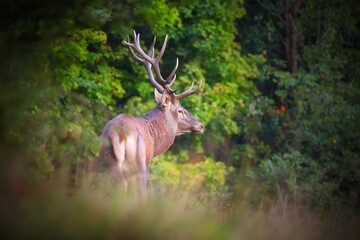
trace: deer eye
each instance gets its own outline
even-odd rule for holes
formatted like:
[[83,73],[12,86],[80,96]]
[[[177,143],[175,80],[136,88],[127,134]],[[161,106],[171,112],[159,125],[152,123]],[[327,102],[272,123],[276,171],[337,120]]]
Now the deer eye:
[[184,110],[180,109],[179,108],[178,113],[183,113],[183,111]]

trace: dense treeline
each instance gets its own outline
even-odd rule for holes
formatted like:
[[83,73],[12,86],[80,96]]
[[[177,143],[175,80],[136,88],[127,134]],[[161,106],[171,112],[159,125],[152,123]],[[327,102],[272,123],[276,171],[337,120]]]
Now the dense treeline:
[[169,34],[169,42],[161,67],[165,73],[169,74],[178,56],[180,63],[174,88],[184,90],[194,81],[204,83],[200,93],[183,100],[183,105],[207,127],[203,135],[185,135],[177,138],[169,152],[152,161],[150,184],[154,196],[161,197],[176,189],[176,196],[193,193],[199,202],[210,202],[223,211],[245,202],[250,209],[271,208],[274,204],[280,207],[280,213],[289,206],[327,216],[335,214],[338,221],[345,212],[357,213],[360,202],[360,101],[359,70],[360,50],[359,41],[360,13],[356,1],[288,0],[265,1],[260,0],[200,1],[151,1],[77,0],[73,1],[13,0],[0,2],[0,42],[1,62],[0,69],[1,177],[1,202],[4,206],[25,200],[37,186],[50,183],[63,186],[67,193],[80,189],[87,177],[87,171],[98,154],[99,136],[105,123],[120,112],[141,116],[155,106],[153,91],[143,67],[133,60],[122,42],[135,30],[141,34],[143,46],[150,46],[153,36],[157,36],[159,49],[165,36]]

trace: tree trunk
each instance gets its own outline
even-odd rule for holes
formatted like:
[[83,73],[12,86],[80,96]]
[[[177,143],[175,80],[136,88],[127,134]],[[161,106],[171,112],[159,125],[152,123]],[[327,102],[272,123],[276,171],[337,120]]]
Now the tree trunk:
[[285,55],[287,62],[288,71],[293,74],[297,73],[298,69],[298,41],[297,37],[298,33],[296,27],[296,15],[298,14],[301,4],[302,0],[297,0],[292,8],[287,4],[289,3],[285,0],[282,2],[282,6],[284,13],[284,45]]

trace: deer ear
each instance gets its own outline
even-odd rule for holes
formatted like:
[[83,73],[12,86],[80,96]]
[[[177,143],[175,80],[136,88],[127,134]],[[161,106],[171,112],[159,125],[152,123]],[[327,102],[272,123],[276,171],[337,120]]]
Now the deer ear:
[[170,103],[172,103],[172,97],[165,89],[162,94],[158,92],[156,88],[154,90],[154,94],[156,102],[159,104],[161,103],[163,107],[165,107],[169,106]]
[[157,103],[161,103],[162,94],[158,92],[156,88],[154,88],[154,93],[155,99]]
[[164,89],[164,93],[163,91],[161,98],[161,103],[164,107],[168,107],[171,103],[172,102],[172,98],[170,94],[166,91]]

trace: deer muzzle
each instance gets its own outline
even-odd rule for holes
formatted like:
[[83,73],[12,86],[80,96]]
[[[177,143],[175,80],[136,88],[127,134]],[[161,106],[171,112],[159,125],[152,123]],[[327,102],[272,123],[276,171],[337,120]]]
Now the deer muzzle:
[[193,126],[191,130],[193,133],[201,133],[205,131],[205,127],[201,124],[195,126]]

